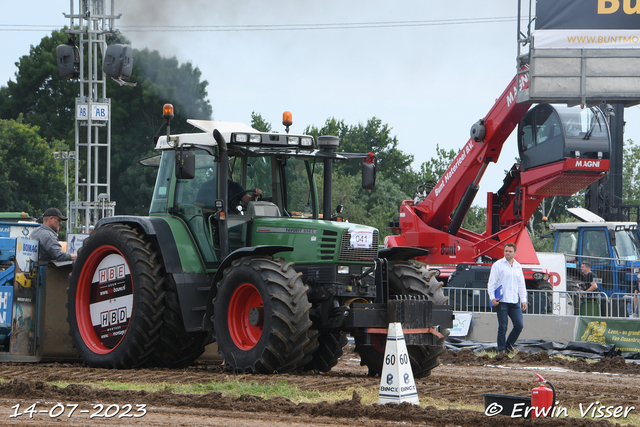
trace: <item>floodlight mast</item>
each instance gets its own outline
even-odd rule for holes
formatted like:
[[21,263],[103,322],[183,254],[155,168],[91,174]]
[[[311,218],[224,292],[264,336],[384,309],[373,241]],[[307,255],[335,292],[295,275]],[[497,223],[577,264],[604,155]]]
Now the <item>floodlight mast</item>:
[[[115,0],[70,0],[70,14],[64,14],[70,21],[67,33],[76,37],[80,54],[79,95],[75,103],[75,147],[76,155],[74,189],[74,201],[70,203],[70,229],[89,233],[100,218],[115,215],[115,202],[110,200],[110,166],[111,144],[110,100],[106,94],[106,75],[99,66],[107,47],[106,36],[120,33],[114,28],[114,21],[122,16],[113,14]],[[80,130],[86,126],[86,133]],[[77,6],[77,13],[74,7],[75,2]]]

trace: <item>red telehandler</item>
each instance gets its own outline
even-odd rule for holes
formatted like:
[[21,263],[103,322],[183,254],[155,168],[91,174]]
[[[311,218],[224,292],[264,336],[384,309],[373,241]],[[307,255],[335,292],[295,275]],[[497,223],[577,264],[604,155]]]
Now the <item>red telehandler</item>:
[[[526,224],[544,198],[553,195],[570,196],[602,177],[609,170],[610,139],[606,117],[599,108],[562,107],[542,103],[530,110],[530,104],[516,103],[516,83],[521,91],[528,86],[527,73],[519,73],[510,83],[486,116],[471,127],[471,136],[439,181],[418,185],[414,200],[405,200],[400,207],[399,221],[391,225],[396,235],[385,238],[385,247],[406,246],[427,249],[428,254],[415,259],[430,265],[440,265],[440,278],[451,287],[486,287],[491,262],[503,256],[504,243],[513,242],[518,246],[516,259],[525,266],[525,277],[528,290],[551,290],[545,270],[534,267],[540,264],[526,228]],[[504,180],[504,185],[495,193],[488,193],[486,230],[480,234],[464,229],[461,225],[479,189],[479,183],[490,162],[497,162],[504,143],[517,126],[520,162],[513,165]],[[538,305],[540,312],[547,312],[547,307]]]

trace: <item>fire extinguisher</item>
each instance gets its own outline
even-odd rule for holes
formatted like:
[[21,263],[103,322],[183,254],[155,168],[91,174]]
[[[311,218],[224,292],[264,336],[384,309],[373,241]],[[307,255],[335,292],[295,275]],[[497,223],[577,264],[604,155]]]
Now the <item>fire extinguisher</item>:
[[[555,389],[552,383],[546,380],[541,375],[537,374],[538,379],[534,380],[534,383],[538,382],[542,383],[539,387],[533,388],[531,402],[532,409],[531,414],[531,418],[536,418],[537,414],[541,416],[550,416],[554,407],[556,398]],[[550,389],[543,385],[547,384],[552,388]]]

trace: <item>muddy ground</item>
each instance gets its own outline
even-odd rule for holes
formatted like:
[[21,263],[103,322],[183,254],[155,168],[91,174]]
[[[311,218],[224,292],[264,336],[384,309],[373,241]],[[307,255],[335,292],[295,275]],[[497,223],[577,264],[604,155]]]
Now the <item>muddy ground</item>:
[[[418,425],[439,426],[564,425],[568,426],[611,425],[622,419],[594,420],[575,418],[551,418],[531,420],[513,419],[503,416],[489,417],[478,411],[418,407],[410,404],[392,405],[362,405],[356,392],[351,399],[335,403],[296,404],[283,397],[261,398],[252,396],[224,397],[219,392],[202,395],[180,395],[164,392],[114,391],[91,388],[85,384],[106,381],[165,383],[205,383],[226,378],[230,375],[215,365],[200,365],[181,370],[150,369],[121,371],[88,368],[74,364],[33,364],[1,363],[0,377],[6,381],[0,388],[0,425],[79,426],[263,426],[266,422],[270,426],[397,426]],[[590,363],[584,360],[549,359],[546,353],[531,355],[520,353],[510,360],[507,356],[477,357],[468,351],[448,352],[441,358],[442,364],[433,371],[431,376],[416,381],[419,397],[433,396],[453,402],[483,404],[482,393],[528,396],[537,372],[555,385],[560,407],[575,408],[598,404],[637,408],[630,412],[636,415],[640,413],[640,365],[625,362],[621,357]],[[347,347],[346,352],[336,367],[329,373],[287,374],[276,376],[253,375],[237,376],[240,381],[273,382],[283,380],[308,390],[338,390],[356,386],[375,389],[380,385],[380,379],[368,377],[352,347]],[[45,384],[52,381],[65,381],[73,384],[64,389]]]

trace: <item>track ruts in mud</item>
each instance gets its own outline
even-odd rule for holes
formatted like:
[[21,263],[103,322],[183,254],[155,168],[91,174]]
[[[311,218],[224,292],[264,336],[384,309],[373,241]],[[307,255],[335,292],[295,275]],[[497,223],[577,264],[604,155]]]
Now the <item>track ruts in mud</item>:
[[[99,383],[103,381],[165,383],[171,384],[204,383],[232,377],[238,381],[259,382],[285,381],[306,390],[345,390],[351,387],[378,387],[380,379],[367,377],[367,369],[360,366],[358,357],[349,346],[338,364],[330,373],[295,373],[279,375],[231,375],[215,365],[198,365],[178,370],[161,369],[113,370],[88,368],[78,364],[44,363],[38,364],[0,363],[0,375],[6,382],[0,386],[0,424],[28,425],[32,422],[26,418],[9,420],[10,407],[17,403],[50,402],[77,403],[88,407],[97,402],[105,404],[126,402],[148,405],[148,416],[136,420],[150,426],[163,425],[173,418],[172,425],[215,425],[216,417],[226,417],[217,425],[259,425],[267,417],[277,425],[289,426],[302,425],[360,425],[383,425],[488,426],[537,424],[542,425],[614,425],[608,421],[571,418],[526,420],[484,416],[483,412],[452,409],[423,408],[408,404],[394,405],[363,405],[357,392],[353,392],[351,399],[333,403],[294,403],[283,397],[276,396],[266,399],[254,396],[226,397],[217,392],[203,395],[174,394],[169,392],[119,391],[92,388],[81,383]],[[620,357],[589,363],[583,359],[573,360],[548,357],[545,352],[532,355],[520,353],[513,357],[477,357],[468,350],[442,354],[442,365],[433,370],[432,375],[416,381],[419,394],[460,403],[482,404],[482,393],[529,396],[536,371],[553,382],[558,392],[557,397],[563,407],[574,407],[598,401],[608,405],[625,405],[640,408],[640,366],[626,362]],[[76,425],[135,425],[135,420],[86,420],[82,422],[78,419]],[[42,419],[33,421],[33,425],[59,425],[63,420]],[[65,388],[48,385],[53,380],[73,383]]]

